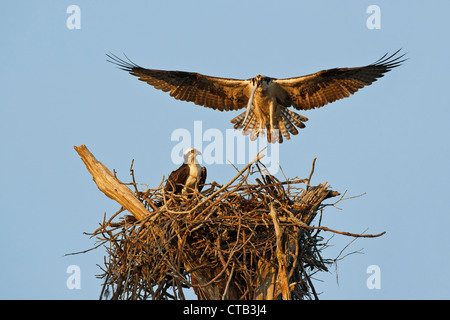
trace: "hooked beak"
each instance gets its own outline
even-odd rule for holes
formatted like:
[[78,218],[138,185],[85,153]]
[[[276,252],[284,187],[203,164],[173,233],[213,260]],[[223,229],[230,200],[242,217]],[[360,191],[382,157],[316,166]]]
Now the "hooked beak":
[[260,87],[262,83],[263,79],[261,77],[260,79],[256,81],[256,88]]
[[195,149],[193,149],[184,154],[184,160],[183,162],[187,164],[195,161],[195,159],[197,155],[201,155],[202,153]]

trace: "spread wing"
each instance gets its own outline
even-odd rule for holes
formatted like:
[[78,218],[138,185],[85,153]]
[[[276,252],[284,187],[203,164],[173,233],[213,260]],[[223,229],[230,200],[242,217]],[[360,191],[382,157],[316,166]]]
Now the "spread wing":
[[292,106],[298,109],[311,109],[323,106],[327,104],[343,98],[348,97],[358,91],[359,89],[371,84],[395,67],[400,65],[407,59],[399,60],[405,55],[396,56],[400,50],[389,56],[385,55],[374,63],[366,66],[353,68],[336,68],[322,71],[309,75],[292,78],[273,80],[277,83],[289,94]]
[[192,102],[198,105],[222,111],[237,110],[246,107],[250,96],[251,88],[249,80],[241,80],[208,76],[197,73],[178,71],[170,71],[146,69],[139,66],[131,61],[125,61],[112,54],[108,55],[109,62],[116,64],[121,69],[126,71],[135,76],[139,77],[139,80],[144,81],[156,88],[165,92],[169,92],[172,97],[179,100]]

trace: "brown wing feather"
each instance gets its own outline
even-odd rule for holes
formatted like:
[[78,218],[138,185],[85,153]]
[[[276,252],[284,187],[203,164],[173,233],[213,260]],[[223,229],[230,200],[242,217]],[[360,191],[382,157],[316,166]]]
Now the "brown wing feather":
[[290,102],[296,109],[310,109],[323,106],[334,101],[347,97],[356,92],[361,88],[372,83],[382,76],[387,72],[396,67],[406,60],[400,60],[404,55],[395,57],[400,50],[399,50],[392,55],[386,58],[387,54],[373,64],[364,67],[348,68],[338,68],[320,71],[313,74],[300,77],[274,80],[277,83],[290,95]]
[[197,186],[199,193],[203,188],[206,180],[207,174],[206,166],[201,168],[200,178],[197,184],[198,188]]
[[241,80],[208,76],[197,73],[178,71],[170,71],[147,69],[141,67],[131,61],[125,61],[112,54],[108,55],[109,62],[116,64],[121,69],[126,71],[151,85],[157,89],[170,93],[175,99],[192,102],[198,105],[222,111],[237,110],[246,107],[251,91],[249,80]]
[[165,192],[173,192],[176,194],[181,194],[183,188],[189,175],[189,166],[186,164],[184,164],[177,169],[173,171],[172,172],[167,180],[165,188]]

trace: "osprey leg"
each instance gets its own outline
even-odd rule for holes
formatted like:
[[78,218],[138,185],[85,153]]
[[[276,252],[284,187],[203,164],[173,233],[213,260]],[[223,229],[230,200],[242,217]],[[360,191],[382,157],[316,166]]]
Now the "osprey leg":
[[256,90],[258,86],[255,85],[251,93],[247,106],[247,111],[246,111],[244,119],[242,123],[245,124],[246,121],[252,106],[253,100],[254,95]]
[[279,133],[279,127],[277,122],[274,122],[275,116],[275,108],[279,108],[282,106],[279,106],[277,101],[276,98],[272,98],[270,103],[269,106],[269,123],[270,129],[267,133],[269,139],[269,135],[270,133],[270,138],[272,143],[278,142],[281,143],[283,142],[283,138]]

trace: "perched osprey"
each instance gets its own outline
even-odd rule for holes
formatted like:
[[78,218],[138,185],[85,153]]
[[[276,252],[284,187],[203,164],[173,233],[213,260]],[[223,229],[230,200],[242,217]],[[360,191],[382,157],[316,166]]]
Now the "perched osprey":
[[186,150],[183,156],[185,162],[179,168],[175,170],[170,174],[165,187],[165,192],[172,192],[179,195],[188,195],[192,194],[194,189],[196,189],[200,192],[204,185],[207,175],[206,168],[199,165],[195,157],[202,154],[199,151],[193,148],[189,148],[191,149]]
[[336,68],[317,72],[309,75],[284,79],[279,79],[258,75],[252,79],[242,80],[208,76],[197,73],[178,71],[167,71],[142,68],[130,60],[126,61],[114,55],[107,55],[111,62],[117,65],[124,70],[162,91],[169,92],[171,96],[178,100],[189,101],[199,105],[221,111],[237,110],[246,108],[245,112],[231,120],[235,129],[242,129],[244,135],[250,134],[250,139],[255,140],[266,128],[268,141],[273,143],[277,142],[282,143],[284,137],[290,140],[290,134],[297,135],[298,131],[296,127],[304,129],[307,118],[296,113],[288,108],[292,106],[298,110],[307,110],[322,106],[335,101],[349,96],[365,86],[369,85],[406,60],[399,60],[405,55],[397,56],[399,50],[390,56],[385,55],[374,63],[363,67],[345,68]]

